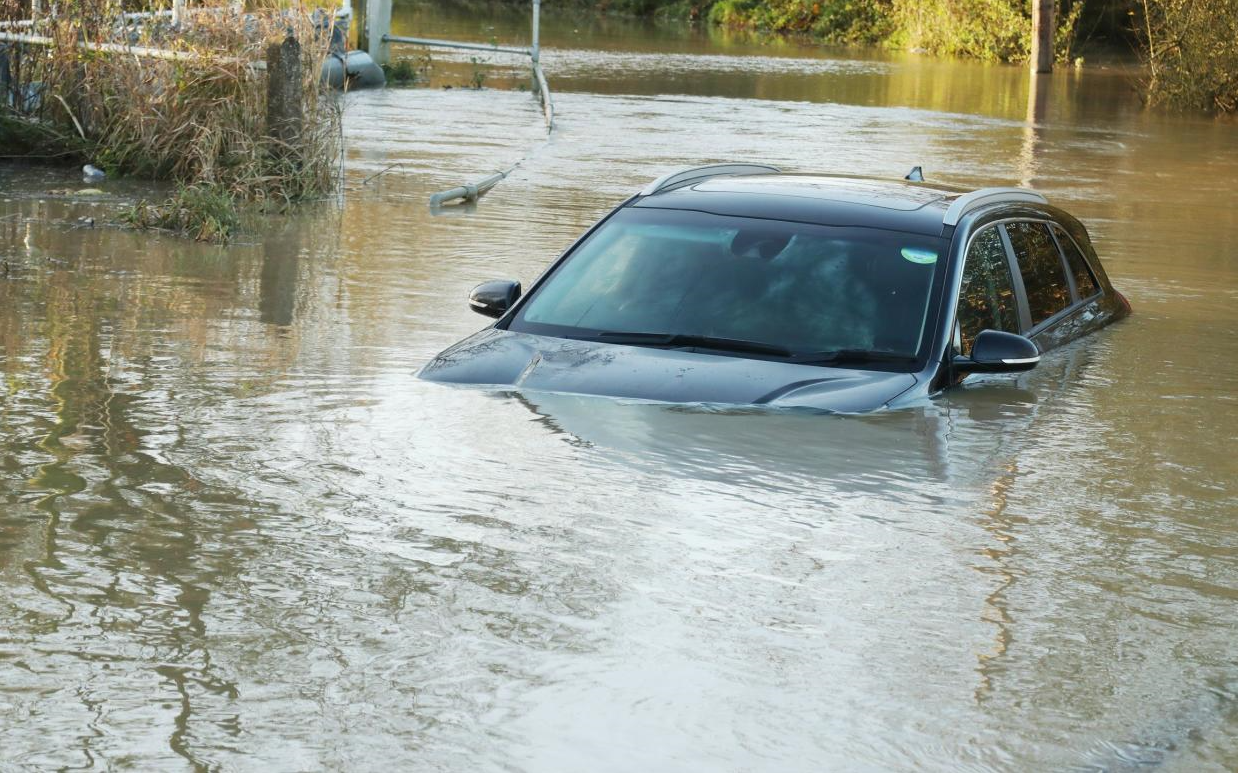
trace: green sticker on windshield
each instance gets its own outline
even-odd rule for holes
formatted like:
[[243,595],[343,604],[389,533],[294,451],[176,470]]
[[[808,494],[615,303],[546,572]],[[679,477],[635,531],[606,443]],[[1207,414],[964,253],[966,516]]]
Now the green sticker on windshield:
[[929,265],[934,264],[937,260],[937,253],[923,249],[906,247],[901,250],[902,257],[911,262],[922,265]]

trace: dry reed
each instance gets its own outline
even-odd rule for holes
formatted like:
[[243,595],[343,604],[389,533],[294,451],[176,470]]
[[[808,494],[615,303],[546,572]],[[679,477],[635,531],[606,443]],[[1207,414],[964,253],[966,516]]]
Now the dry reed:
[[[180,190],[170,222],[158,216],[160,205],[141,204],[128,220],[138,224],[161,224],[212,239],[226,238],[229,229],[195,228],[185,214],[186,202],[227,200],[276,209],[330,192],[338,179],[340,114],[338,102],[320,77],[328,41],[304,7],[251,9],[242,16],[226,4],[195,6],[177,30],[165,17],[139,24],[120,22],[122,7],[116,0],[62,0],[56,16],[34,30],[55,40],[53,46],[9,45],[10,93],[0,104],[0,138],[30,155],[70,157],[93,163],[109,173],[174,181]],[[298,140],[289,147],[266,135],[267,85],[263,60],[267,42],[293,35],[302,43],[304,125]],[[191,56],[174,60],[88,50],[82,42],[123,44],[182,52]],[[17,16],[10,0],[7,16]]]

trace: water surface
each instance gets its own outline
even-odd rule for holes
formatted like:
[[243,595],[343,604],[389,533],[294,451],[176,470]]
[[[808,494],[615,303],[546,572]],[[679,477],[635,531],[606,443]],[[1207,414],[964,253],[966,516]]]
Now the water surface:
[[[1143,111],[1123,70],[1061,71],[1031,90],[1020,69],[750,42],[680,28],[556,17],[547,11],[544,57],[560,120],[550,139],[516,64],[485,63],[488,82],[514,89],[441,89],[471,76],[469,57],[435,55],[434,87],[348,95],[346,190],[341,200],[259,228],[228,249],[80,223],[139,193],[115,182],[101,201],[45,193],[75,184],[71,173],[0,166],[0,710],[0,768],[698,771],[939,770],[1231,770],[1238,766],[1238,460],[1238,219],[1234,211],[1238,134],[1233,124]],[[672,407],[571,396],[483,391],[419,383],[412,374],[429,356],[485,324],[463,302],[473,284],[496,277],[530,280],[592,221],[668,167],[740,159],[817,170],[896,176],[921,163],[931,178],[968,185],[1031,184],[1086,221],[1114,281],[1136,306],[1136,316],[1049,357],[1030,375],[957,391],[912,410],[860,418]],[[398,31],[521,42],[523,18],[397,8]],[[431,216],[428,194],[519,164],[473,211]]]

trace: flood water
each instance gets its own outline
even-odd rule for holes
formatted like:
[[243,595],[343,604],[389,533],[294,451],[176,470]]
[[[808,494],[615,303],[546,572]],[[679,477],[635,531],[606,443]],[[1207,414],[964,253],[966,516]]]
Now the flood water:
[[[1238,766],[1238,125],[1143,110],[1122,68],[1058,72],[1031,91],[1022,69],[754,42],[682,28],[547,13],[542,42],[559,124],[550,139],[518,65],[434,54],[434,87],[349,94],[344,197],[258,228],[225,250],[101,225],[140,185],[106,182],[102,199],[46,194],[79,185],[70,171],[0,167],[0,769],[574,771],[1069,770],[1227,771]],[[538,393],[507,393],[420,383],[413,374],[434,353],[487,323],[466,309],[466,291],[487,278],[532,279],[591,222],[667,168],[739,158],[807,170],[900,176],[915,164],[951,184],[1031,184],[1083,219],[1135,316],[1049,357],[1032,373],[950,393],[914,409],[859,418],[677,407]],[[398,33],[527,41],[523,16],[396,8]],[[431,216],[429,194],[520,163],[474,210]],[[493,88],[447,90],[481,66]]]

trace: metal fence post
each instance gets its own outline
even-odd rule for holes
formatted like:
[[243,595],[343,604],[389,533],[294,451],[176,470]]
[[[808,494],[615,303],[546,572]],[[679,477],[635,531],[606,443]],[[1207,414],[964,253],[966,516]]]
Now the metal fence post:
[[353,24],[357,33],[357,49],[368,52],[369,50],[369,43],[368,10],[366,2],[359,2],[357,6],[354,10],[354,19]]
[[389,62],[389,44],[384,38],[390,33],[392,0],[367,0],[366,21],[367,26],[368,52],[373,61],[381,66]]
[[531,54],[533,63],[538,63],[540,58],[539,31],[540,0],[533,0],[532,9],[532,31]]

